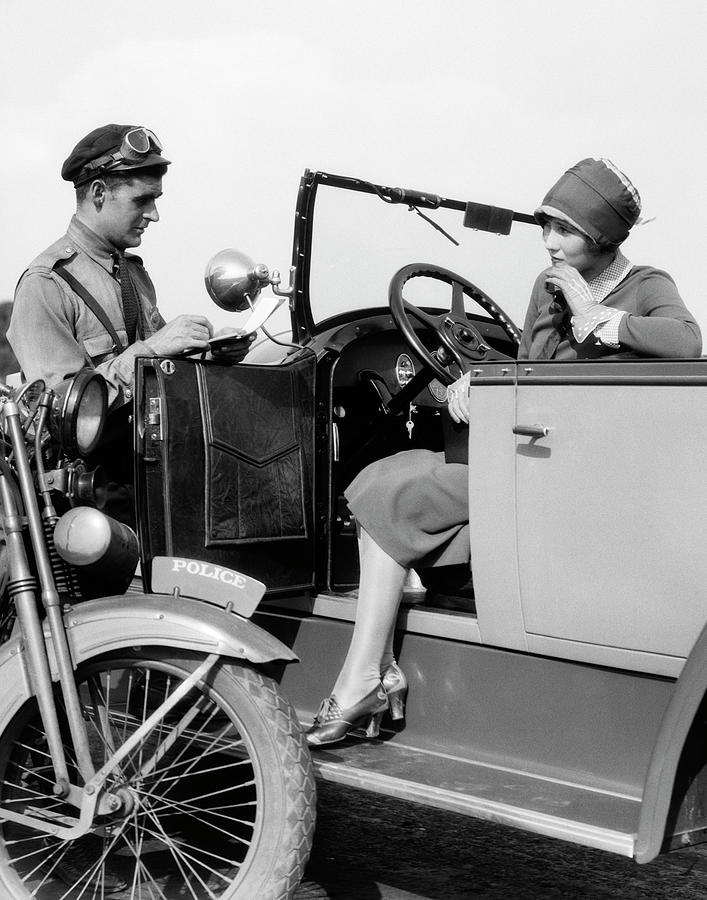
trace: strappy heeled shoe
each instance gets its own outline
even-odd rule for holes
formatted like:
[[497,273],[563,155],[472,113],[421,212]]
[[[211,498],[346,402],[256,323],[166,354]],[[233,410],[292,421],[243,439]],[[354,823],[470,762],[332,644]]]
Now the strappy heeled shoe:
[[329,745],[340,741],[353,731],[363,729],[367,738],[374,738],[378,736],[382,717],[389,707],[388,696],[382,684],[380,684],[355,705],[347,709],[342,709],[334,695],[323,700],[312,725],[305,734],[309,746]]
[[405,706],[408,689],[408,683],[406,677],[395,660],[385,670],[382,675],[382,684],[386,692],[389,702],[391,718],[394,720],[404,720],[405,716]]

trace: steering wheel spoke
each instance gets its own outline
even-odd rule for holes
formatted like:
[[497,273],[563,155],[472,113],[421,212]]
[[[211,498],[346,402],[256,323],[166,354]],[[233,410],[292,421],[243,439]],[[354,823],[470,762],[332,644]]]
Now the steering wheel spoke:
[[[472,364],[491,359],[509,359],[513,358],[492,349],[485,341],[478,329],[467,317],[464,302],[465,296],[475,301],[497,322],[512,341],[519,345],[520,333],[507,315],[482,291],[475,285],[461,276],[435,265],[427,264],[411,264],[400,269],[392,278],[389,290],[389,302],[394,321],[412,350],[443,384],[451,384],[455,379],[442,361],[453,360],[464,373]],[[418,277],[427,277],[447,283],[452,287],[450,311],[445,313],[434,315],[421,310],[402,296],[403,287],[409,279]],[[411,320],[415,320],[426,329],[434,333],[442,350],[441,358],[427,348],[414,328]]]
[[432,315],[417,307],[408,301],[404,300],[404,306],[407,313],[431,331],[439,331],[445,315]]
[[465,316],[464,295],[463,285],[459,281],[454,281],[452,284],[452,295],[451,312],[457,316]]

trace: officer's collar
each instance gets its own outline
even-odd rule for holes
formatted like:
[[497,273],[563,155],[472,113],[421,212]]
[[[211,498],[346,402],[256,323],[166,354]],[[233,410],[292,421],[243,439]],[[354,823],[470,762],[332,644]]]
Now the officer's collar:
[[91,229],[74,214],[70,222],[67,234],[74,243],[90,257],[112,274],[114,256],[120,252],[103,238]]

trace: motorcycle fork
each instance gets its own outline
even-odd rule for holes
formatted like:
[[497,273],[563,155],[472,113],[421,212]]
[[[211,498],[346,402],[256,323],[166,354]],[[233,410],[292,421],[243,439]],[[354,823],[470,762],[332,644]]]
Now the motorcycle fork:
[[[36,564],[42,603],[45,609],[77,766],[84,782],[88,783],[96,773],[90,754],[87,730],[83,716],[61,610],[61,601],[55,585],[40,513],[20,422],[19,410],[16,402],[8,400],[4,403],[3,416],[12,445],[23,504]],[[30,682],[37,701],[51,756],[56,779],[55,792],[58,797],[69,797],[70,781],[54,696],[47,647],[36,603],[36,584],[29,565],[22,535],[24,522],[18,511],[8,479],[6,475],[0,479],[10,571],[9,589],[13,597],[26,648]],[[48,409],[41,402],[37,433],[43,431]]]

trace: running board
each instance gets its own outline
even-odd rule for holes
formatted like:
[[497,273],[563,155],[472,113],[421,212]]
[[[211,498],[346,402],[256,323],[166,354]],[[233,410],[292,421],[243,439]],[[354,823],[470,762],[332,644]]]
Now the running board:
[[616,792],[591,788],[566,781],[528,775],[513,769],[471,762],[456,757],[423,751],[381,741],[360,741],[353,739],[343,744],[311,750],[317,775],[322,779],[510,826],[633,858],[640,805],[640,799]]

